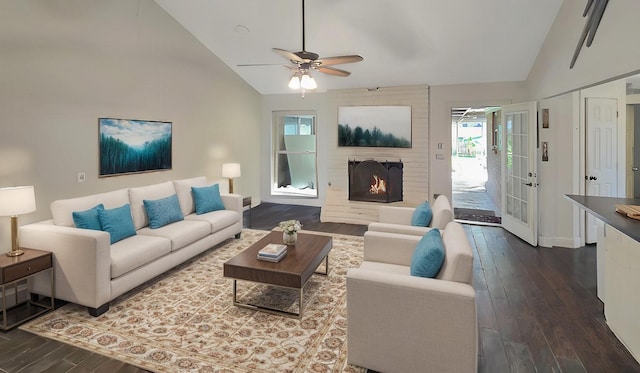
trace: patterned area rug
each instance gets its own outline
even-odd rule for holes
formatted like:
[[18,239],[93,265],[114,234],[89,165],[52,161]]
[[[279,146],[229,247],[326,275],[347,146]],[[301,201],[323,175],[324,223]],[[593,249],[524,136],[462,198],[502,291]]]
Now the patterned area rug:
[[[222,277],[223,263],[265,235],[266,231],[244,230],[240,240],[229,240],[221,245],[114,300],[109,311],[98,318],[89,316],[85,307],[68,304],[25,325],[21,329],[108,356],[155,372],[366,372],[361,368],[346,364],[346,273],[349,267],[357,267],[362,259],[363,237],[333,235],[333,248],[329,257],[330,272],[328,276],[314,275],[304,287],[303,318],[299,320],[232,306],[232,280]],[[261,302],[269,299],[269,305],[297,311],[297,290],[271,287],[238,281],[239,301]]]

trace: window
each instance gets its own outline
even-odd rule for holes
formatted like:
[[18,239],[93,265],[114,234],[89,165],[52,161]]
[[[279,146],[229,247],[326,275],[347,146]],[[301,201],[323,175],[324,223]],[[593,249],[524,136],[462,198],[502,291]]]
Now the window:
[[317,197],[316,136],[316,112],[304,111],[275,111],[273,115],[273,146],[274,152],[273,156],[272,183],[271,194],[284,196]]

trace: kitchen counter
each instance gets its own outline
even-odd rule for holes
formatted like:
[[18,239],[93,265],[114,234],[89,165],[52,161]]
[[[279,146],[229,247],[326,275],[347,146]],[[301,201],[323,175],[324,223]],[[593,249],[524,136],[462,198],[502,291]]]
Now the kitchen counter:
[[640,288],[640,220],[631,219],[615,211],[616,204],[640,205],[640,199],[570,195],[566,195],[567,198],[600,220],[604,223],[604,234],[599,234],[597,246],[597,261],[598,295],[604,304],[604,315],[608,326],[626,347],[636,360],[640,362],[640,299],[637,295]]
[[605,223],[625,234],[635,240],[640,242],[640,220],[631,219],[622,214],[616,212],[615,207],[617,204],[640,205],[640,199],[589,196],[579,195],[565,195],[565,197],[578,205]]

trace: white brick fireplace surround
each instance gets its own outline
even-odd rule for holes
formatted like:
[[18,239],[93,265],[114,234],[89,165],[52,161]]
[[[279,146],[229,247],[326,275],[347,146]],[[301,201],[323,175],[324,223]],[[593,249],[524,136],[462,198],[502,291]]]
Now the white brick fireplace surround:
[[[327,150],[328,183],[325,203],[321,210],[321,221],[360,224],[378,221],[378,212],[379,202],[364,202],[348,201],[348,159],[356,160],[403,161],[403,201],[387,204],[402,206],[414,206],[428,198],[428,132],[429,87],[425,85],[420,86],[394,87],[365,90],[361,89],[330,91],[328,93],[333,110],[334,119],[328,122],[336,124],[329,127],[329,138],[335,139],[329,145]],[[338,147],[337,116],[339,106],[354,106],[357,105],[410,105],[412,109],[412,148],[346,147]]]

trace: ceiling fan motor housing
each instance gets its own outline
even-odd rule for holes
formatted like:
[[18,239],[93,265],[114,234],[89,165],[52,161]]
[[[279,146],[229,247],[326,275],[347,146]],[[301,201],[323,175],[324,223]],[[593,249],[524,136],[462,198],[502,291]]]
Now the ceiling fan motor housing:
[[302,59],[310,61],[317,60],[319,57],[320,56],[316,53],[305,51],[301,51],[293,53]]

